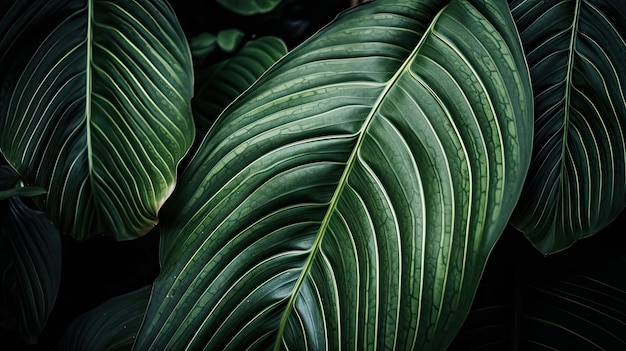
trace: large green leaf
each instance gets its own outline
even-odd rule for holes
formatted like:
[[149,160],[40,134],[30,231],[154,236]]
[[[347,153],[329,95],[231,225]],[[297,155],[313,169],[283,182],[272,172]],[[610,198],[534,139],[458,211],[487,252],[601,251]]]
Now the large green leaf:
[[626,66],[623,61],[626,56],[626,9],[621,2],[598,0],[510,1],[510,6],[521,35],[531,73],[535,99],[535,130],[534,151],[528,180],[512,222],[526,234],[533,244],[544,253],[550,253],[567,248],[580,238],[594,234],[614,219],[626,204]]
[[[78,238],[104,233],[114,234],[118,239],[133,238],[150,230],[157,221],[157,212],[174,187],[177,165],[192,143],[194,134],[190,108],[192,89],[191,59],[186,40],[171,8],[163,1],[61,1],[35,2],[21,0],[15,2],[0,21],[9,24],[3,27],[1,47],[11,52],[2,57],[0,65],[12,68],[3,72],[3,89],[0,98],[0,148],[8,161],[20,174],[27,185],[37,185],[48,190],[48,195],[34,198],[60,229]],[[48,35],[39,42],[32,28]],[[15,47],[25,42],[27,57]],[[34,40],[37,44],[31,51],[27,49]]]
[[21,199],[16,197],[8,200],[0,201],[0,317],[0,327],[17,332],[26,344],[35,344],[48,319],[54,305],[60,284],[61,278],[61,239],[59,234],[42,212],[33,210],[27,207]]
[[68,327],[54,349],[61,351],[71,350],[112,351],[116,350],[123,351],[131,349],[143,318],[146,306],[150,297],[151,285],[110,299],[95,308],[84,313],[74,320]]
[[510,217],[529,163],[532,132],[532,96],[528,73],[514,25],[505,1],[397,1],[378,0],[343,13],[336,21],[281,59],[219,117],[182,176],[180,185],[162,212],[161,273],[157,279],[135,349],[211,349],[230,350],[279,348],[292,349],[444,349],[466,316],[488,254]]

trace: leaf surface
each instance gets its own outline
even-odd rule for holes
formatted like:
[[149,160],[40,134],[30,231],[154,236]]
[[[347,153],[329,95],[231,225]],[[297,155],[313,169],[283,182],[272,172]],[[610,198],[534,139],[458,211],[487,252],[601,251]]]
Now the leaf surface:
[[281,59],[219,117],[182,176],[181,185],[163,210],[160,272],[135,349],[316,349],[444,349],[460,326],[468,310],[488,254],[506,224],[518,196],[529,161],[532,132],[532,98],[529,79],[517,34],[505,2],[378,1],[345,12],[332,24]]
[[554,1],[510,1],[510,6],[522,38],[531,74],[535,100],[535,134],[533,155],[527,183],[513,218],[514,225],[524,232],[532,243],[544,253],[552,253],[565,249],[581,238],[594,234],[613,220],[626,204],[626,66],[623,61],[626,56],[626,9],[621,2],[594,0]]
[[64,351],[74,350],[113,351],[121,351],[128,350],[132,347],[138,330],[142,322],[146,306],[150,296],[151,286],[150,285],[135,291],[109,299],[95,308],[82,314],[70,324],[56,346],[55,350]]
[[20,198],[14,197],[8,200],[0,200],[0,268],[1,272],[0,297],[0,326],[7,329],[16,331],[27,344],[35,344],[48,319],[54,305],[60,284],[61,278],[61,239],[59,233],[47,219],[43,213],[28,208]]
[[[64,1],[34,2],[19,0],[4,14],[3,39],[0,43],[9,53],[3,56],[0,64],[13,68],[3,72],[3,88],[0,98],[0,148],[9,163],[18,171],[26,185],[34,185],[48,189],[48,194],[34,199],[61,230],[81,239],[104,233],[113,235],[118,239],[128,239],[147,233],[157,222],[157,212],[174,187],[178,162],[191,146],[194,134],[190,106],[192,91],[191,59],[185,37],[170,7],[163,1]],[[23,42],[27,43],[26,57],[15,47]],[[40,41],[32,28],[46,35]]]

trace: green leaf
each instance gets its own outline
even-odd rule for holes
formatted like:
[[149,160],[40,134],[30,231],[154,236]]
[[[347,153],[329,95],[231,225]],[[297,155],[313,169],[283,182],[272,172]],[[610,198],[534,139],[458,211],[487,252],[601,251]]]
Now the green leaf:
[[214,50],[217,44],[217,37],[211,33],[205,32],[192,38],[190,42],[190,49],[192,54],[193,60],[195,64],[202,62],[206,57],[210,53]]
[[43,188],[39,187],[30,187],[26,186],[28,187],[23,187],[13,188],[5,190],[0,190],[0,200],[5,200],[9,198],[14,196],[29,197],[33,197],[46,194],[47,190]]
[[74,320],[68,327],[54,349],[61,351],[66,350],[121,351],[130,350],[135,340],[136,334],[142,322],[146,306],[150,296],[151,287],[150,285],[134,291],[115,297],[84,313]]
[[513,219],[514,225],[524,232],[532,243],[544,253],[551,253],[565,249],[581,238],[594,234],[613,220],[626,204],[626,97],[626,66],[623,61],[626,54],[626,10],[620,2],[595,0],[555,1],[510,1],[510,6],[521,35],[531,73],[535,100],[535,131],[534,148],[529,177]]
[[18,198],[14,198],[4,201],[0,201],[0,267],[1,271],[0,298],[0,327],[18,332],[26,344],[35,344],[46,323],[55,302],[61,279],[61,240],[58,232],[47,219],[42,212],[30,209]]
[[279,59],[287,53],[286,45],[281,39],[274,37],[263,37],[246,43],[238,53],[231,58],[200,71],[197,75],[195,93],[192,103],[197,131],[203,136],[226,106],[231,103],[270,67]]
[[[12,65],[15,69],[4,77],[4,88],[0,97],[0,148],[8,161],[19,173],[25,184],[48,188],[47,196],[35,199],[38,204],[61,230],[81,239],[104,233],[112,234],[118,239],[129,239],[145,233],[156,224],[158,211],[173,189],[176,178],[176,167],[193,142],[194,132],[190,106],[192,91],[191,59],[185,37],[170,7],[163,1],[92,1],[51,1],[35,16],[29,7],[24,12],[10,11],[1,20],[23,26],[17,30],[12,26],[1,35],[14,35],[11,39],[4,38],[4,43],[30,42],[31,27],[38,28],[47,34],[23,65],[16,55],[4,55],[0,65]],[[16,1],[14,6],[24,10],[24,1]],[[48,9],[50,17],[43,15]]]
[[524,57],[506,2],[454,2],[379,0],[345,12],[333,23],[281,59],[218,118],[183,174],[180,185],[162,212],[161,268],[135,348],[140,350],[173,348],[234,350],[280,348],[295,350],[350,349],[443,350],[463,323],[488,255],[505,226],[517,200],[529,162],[532,133],[532,93]]
[[272,11],[282,0],[217,0],[218,3],[227,9],[236,13],[240,15],[253,15],[266,13]]
[[226,52],[233,52],[239,45],[243,39],[244,33],[238,29],[228,29],[220,31],[217,35],[217,43],[220,48]]

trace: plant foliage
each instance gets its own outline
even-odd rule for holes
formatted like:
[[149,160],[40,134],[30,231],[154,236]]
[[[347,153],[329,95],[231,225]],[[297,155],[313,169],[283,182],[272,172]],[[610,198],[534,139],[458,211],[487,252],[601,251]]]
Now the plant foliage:
[[[285,45],[310,22],[293,19],[287,8],[305,9],[305,1],[218,0],[212,3],[220,15],[207,15],[201,28],[185,27],[166,0],[21,0],[0,2],[0,266],[2,270],[0,333],[18,334],[25,344],[35,344],[43,335],[60,289],[61,234],[84,241],[105,233],[118,240],[134,239],[158,226],[160,274],[135,286],[149,286],[111,299],[75,319],[56,346],[61,349],[261,349],[314,350],[357,349],[440,350],[466,343],[478,347],[624,348],[626,304],[622,279],[623,254],[615,261],[587,260],[605,272],[555,269],[515,257],[514,268],[482,277],[489,257],[510,219],[544,255],[567,249],[574,241],[602,230],[624,208],[626,86],[626,12],[619,3],[603,0],[375,0],[343,11],[332,22],[294,47]],[[267,24],[283,17],[282,33],[260,34],[247,21]],[[495,283],[514,288],[496,297],[489,287]]]

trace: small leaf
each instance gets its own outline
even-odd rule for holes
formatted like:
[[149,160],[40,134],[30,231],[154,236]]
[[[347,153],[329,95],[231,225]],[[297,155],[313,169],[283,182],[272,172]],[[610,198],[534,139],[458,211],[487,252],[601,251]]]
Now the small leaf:
[[29,197],[33,197],[47,194],[47,190],[43,188],[34,186],[28,186],[24,187],[18,187],[5,190],[0,190],[0,200],[5,200],[9,198],[14,196]]
[[227,29],[219,32],[217,36],[217,44],[223,51],[228,52],[233,52],[239,45],[243,39],[244,33],[238,29]]
[[61,242],[60,235],[48,220],[43,213],[29,208],[18,198],[14,198],[4,201],[0,201],[0,264],[1,276],[0,323],[4,328],[16,330],[27,344],[35,344],[44,327],[55,302],[61,279]]
[[192,55],[193,60],[195,64],[202,62],[206,57],[210,53],[214,50],[217,44],[217,37],[211,33],[205,32],[192,38],[190,42],[190,48]]
[[135,340],[136,334],[142,322],[146,306],[150,296],[151,286],[147,286],[135,291],[110,299],[93,309],[82,314],[70,324],[56,346],[55,350],[64,351],[80,351],[84,350],[99,351],[123,351],[130,350]]

